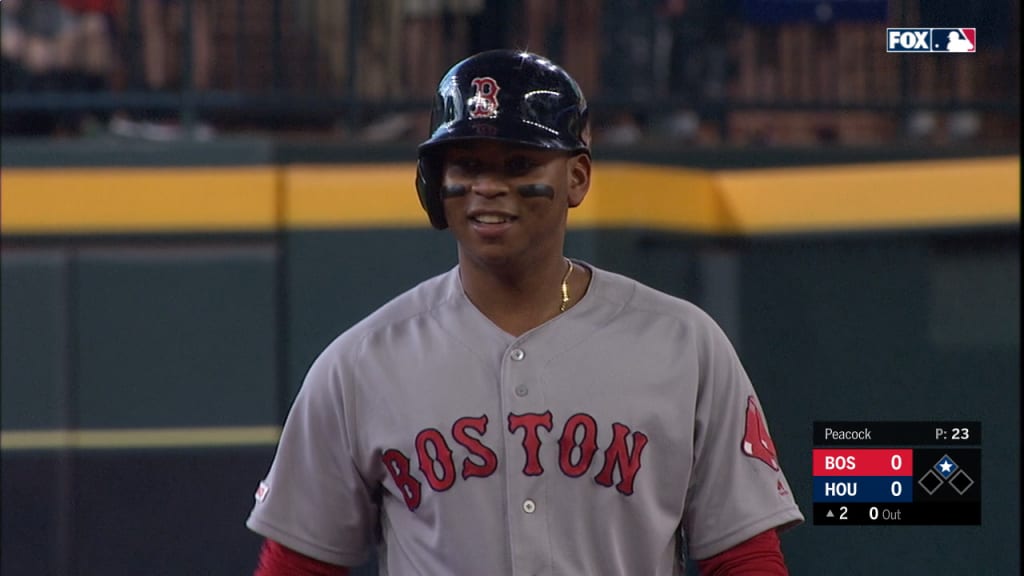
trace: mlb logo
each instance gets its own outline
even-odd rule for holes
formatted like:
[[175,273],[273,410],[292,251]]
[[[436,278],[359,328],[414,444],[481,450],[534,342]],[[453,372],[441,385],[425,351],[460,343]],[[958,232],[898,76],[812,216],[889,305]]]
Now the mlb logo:
[[261,480],[255,493],[255,500],[260,503],[264,502],[269,492],[269,485],[262,481]]
[[951,28],[947,29],[933,28],[931,33],[932,43],[932,52],[939,52],[972,53],[976,51],[976,39],[975,28]]
[[886,32],[887,42],[887,52],[922,52],[926,53],[937,52],[957,52],[972,53],[976,51],[976,28],[887,28]]

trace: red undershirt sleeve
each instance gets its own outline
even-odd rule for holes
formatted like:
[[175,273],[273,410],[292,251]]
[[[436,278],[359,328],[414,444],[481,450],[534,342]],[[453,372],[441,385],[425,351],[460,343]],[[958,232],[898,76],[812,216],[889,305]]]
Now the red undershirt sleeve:
[[317,560],[290,549],[270,539],[265,539],[260,553],[259,564],[253,576],[349,576],[349,569]]
[[698,561],[699,572],[703,576],[788,576],[788,570],[785,565],[781,550],[779,539],[775,529],[771,529],[757,535],[750,539],[712,557]]
[[[762,533],[732,548],[712,557],[697,562],[702,576],[730,576],[734,575],[753,576],[788,576],[788,571],[784,563],[778,537],[774,529]],[[310,558],[283,546],[272,540],[266,539],[260,554],[259,565],[254,576],[349,576],[348,568],[334,565]]]

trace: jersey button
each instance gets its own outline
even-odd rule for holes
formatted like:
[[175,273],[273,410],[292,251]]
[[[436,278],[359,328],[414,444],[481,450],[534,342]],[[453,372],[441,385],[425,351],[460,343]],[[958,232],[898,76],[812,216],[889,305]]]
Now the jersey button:
[[520,397],[525,397],[528,393],[528,387],[524,385],[520,385],[515,388],[515,394]]
[[518,349],[513,349],[510,355],[511,359],[515,361],[522,361],[525,356],[524,350]]
[[524,512],[528,514],[534,513],[536,506],[535,502],[531,499],[526,499],[523,503],[522,507]]

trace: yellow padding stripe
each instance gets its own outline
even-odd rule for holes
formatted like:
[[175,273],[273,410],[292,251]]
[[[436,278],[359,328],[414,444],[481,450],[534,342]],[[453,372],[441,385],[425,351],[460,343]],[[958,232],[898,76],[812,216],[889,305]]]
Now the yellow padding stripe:
[[594,168],[591,189],[582,204],[570,211],[569,222],[572,227],[642,227],[710,233],[718,232],[725,215],[716,193],[713,173],[701,170],[621,164],[602,164]]
[[[414,185],[415,167],[402,164],[390,165],[294,166],[287,169],[284,180],[286,190],[285,219],[289,228],[326,227],[421,227],[426,225],[426,217],[416,197]],[[713,191],[711,173],[704,171],[619,164],[602,164],[594,173],[591,191],[583,204],[569,213],[572,225],[593,226],[645,226],[692,229],[711,232],[722,218]]]
[[[712,171],[605,162],[595,166],[591,191],[582,205],[570,212],[571,227],[638,227],[706,233],[745,234],[876,228],[904,228],[1015,223],[1020,221],[1020,157],[724,171]],[[3,169],[0,225],[6,234],[228,231],[271,231],[276,229],[424,227],[428,224],[413,190],[414,166],[405,164],[352,165],[238,168],[96,169]]]
[[0,432],[0,451],[77,449],[132,449],[243,446],[270,446],[276,444],[280,436],[281,428],[274,426],[255,427],[164,428],[65,430],[7,430]]
[[2,198],[0,206],[0,228],[6,234],[39,234],[149,232],[267,230],[276,226],[279,218],[277,200],[277,169],[272,167],[245,168],[148,168],[142,169],[100,168],[48,169],[4,169],[0,175]]
[[[572,227],[619,227],[632,226],[706,233],[758,233],[833,229],[1010,223],[1019,221],[1019,157],[979,160],[945,161],[713,172],[700,170],[615,163],[602,164],[594,170],[592,189],[583,204],[569,213]],[[287,228],[325,227],[422,227],[426,221],[413,191],[411,166],[401,165],[295,166],[285,172]]]
[[716,175],[716,186],[726,219],[718,223],[717,230],[723,232],[762,233],[820,230],[875,228],[911,228],[1020,222],[1020,158],[1010,158],[915,162],[812,168],[755,170],[724,172]]
[[285,226],[291,228],[365,227],[423,227],[429,225],[415,193],[415,165],[401,164],[369,164],[328,166],[296,165],[287,167],[284,171],[285,204],[284,215]]

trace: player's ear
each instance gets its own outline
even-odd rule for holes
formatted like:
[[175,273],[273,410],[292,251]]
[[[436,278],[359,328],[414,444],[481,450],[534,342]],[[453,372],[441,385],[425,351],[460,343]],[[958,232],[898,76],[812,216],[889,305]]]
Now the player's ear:
[[591,179],[591,159],[588,154],[582,153],[571,157],[568,161],[568,176],[569,180],[568,199],[569,207],[575,207],[581,204],[586,195],[589,190]]

